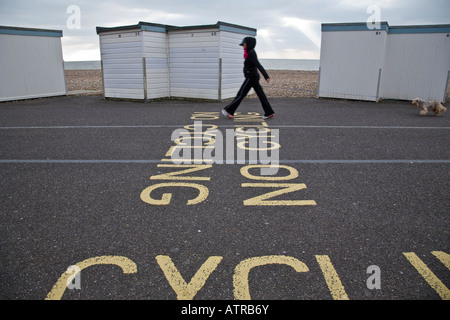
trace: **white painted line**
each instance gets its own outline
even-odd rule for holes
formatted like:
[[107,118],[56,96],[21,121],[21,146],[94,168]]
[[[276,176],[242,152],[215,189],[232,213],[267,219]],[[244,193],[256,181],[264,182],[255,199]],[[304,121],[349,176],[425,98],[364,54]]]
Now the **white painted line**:
[[[450,160],[442,159],[438,160],[422,159],[382,159],[378,160],[362,159],[353,160],[343,159],[313,159],[309,160],[305,159],[293,159],[291,160],[279,160],[279,164],[420,164],[450,164]],[[27,164],[75,164],[156,164],[168,163],[165,161],[154,159],[143,160],[133,159],[119,159],[115,160],[101,159],[94,159],[90,160],[84,159],[0,159],[0,164],[5,164],[9,163],[18,164],[22,163]],[[241,165],[250,164],[249,160],[244,163],[235,161],[231,163],[226,164]],[[203,161],[208,164],[213,164],[209,161]]]
[[427,164],[436,164],[443,163],[445,164],[450,163],[450,160],[446,160],[444,159],[440,160],[418,159],[388,159],[372,160],[368,159],[366,160],[362,159],[354,160],[344,160],[332,159],[324,160],[319,159],[315,160],[279,160],[279,163],[289,163],[296,164],[294,163],[310,164],[308,163],[315,164],[394,164],[398,163],[403,164],[422,163]]
[[303,126],[299,125],[271,125],[270,128],[295,128],[306,129],[311,128],[316,129],[314,128],[321,129],[406,129],[410,130],[419,129],[424,129],[429,130],[427,129],[449,130],[450,128],[450,127],[425,127],[403,126],[324,126],[312,125],[308,126],[304,125]]
[[0,163],[15,163],[20,164],[18,163],[31,164],[143,164],[164,163],[160,160],[132,160],[134,159],[126,160],[94,160],[96,159],[91,160],[69,159],[0,159]]
[[112,129],[133,128],[131,129],[138,128],[181,128],[184,126],[172,125],[110,125],[108,126],[24,126],[4,127],[0,127],[0,130],[10,130],[33,129],[44,129],[42,130],[49,129]]
[[[144,128],[182,128],[186,125],[104,125],[106,126],[98,125],[89,125],[85,126],[22,126],[0,127],[0,130],[10,130],[33,129],[43,129],[41,130],[50,129],[103,129]],[[291,128],[296,129],[391,129],[400,130],[404,129],[409,130],[450,130],[450,127],[424,127],[402,126],[347,126],[303,125],[271,125],[270,128],[280,128],[287,129]],[[218,128],[234,128],[236,125],[220,125],[219,123]]]

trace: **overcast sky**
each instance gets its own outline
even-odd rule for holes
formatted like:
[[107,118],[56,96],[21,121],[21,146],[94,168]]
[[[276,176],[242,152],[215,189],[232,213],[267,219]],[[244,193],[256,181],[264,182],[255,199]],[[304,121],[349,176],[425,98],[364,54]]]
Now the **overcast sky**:
[[257,51],[260,58],[301,59],[320,59],[320,47],[321,23],[366,22],[378,17],[380,21],[387,21],[390,26],[434,24],[450,24],[450,0],[259,0],[129,0],[125,1],[113,0],[104,1],[84,0],[0,0],[0,25],[63,30],[62,42],[64,61],[89,60],[100,60],[99,42],[95,27],[111,27],[136,24],[141,21],[179,26],[202,25],[214,24],[219,21],[257,28]]

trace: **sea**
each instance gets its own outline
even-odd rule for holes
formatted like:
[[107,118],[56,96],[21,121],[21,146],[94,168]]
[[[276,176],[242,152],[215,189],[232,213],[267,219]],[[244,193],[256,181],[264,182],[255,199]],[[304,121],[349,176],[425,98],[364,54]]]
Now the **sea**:
[[[320,60],[310,59],[259,59],[259,60],[266,70],[297,70],[314,71],[318,71],[320,64]],[[97,70],[101,69],[101,65],[100,61],[94,60],[96,61],[65,61],[64,66],[65,70]]]

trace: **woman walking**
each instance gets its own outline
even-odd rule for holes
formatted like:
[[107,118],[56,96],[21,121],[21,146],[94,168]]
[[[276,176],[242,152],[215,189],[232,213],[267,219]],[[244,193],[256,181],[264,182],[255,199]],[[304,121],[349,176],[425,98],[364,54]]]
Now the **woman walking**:
[[221,111],[226,118],[232,119],[235,112],[252,87],[254,89],[261,103],[264,110],[264,119],[274,118],[274,112],[259,82],[260,76],[258,70],[261,72],[267,82],[270,82],[270,77],[258,60],[255,49],[256,43],[256,39],[252,37],[245,37],[240,44],[244,49],[244,72],[245,80],[233,101]]

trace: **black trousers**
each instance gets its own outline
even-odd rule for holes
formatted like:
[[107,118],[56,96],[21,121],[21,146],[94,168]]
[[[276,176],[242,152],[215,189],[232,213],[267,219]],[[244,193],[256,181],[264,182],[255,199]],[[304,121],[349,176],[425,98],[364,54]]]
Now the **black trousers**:
[[239,106],[242,101],[246,96],[252,87],[254,89],[261,103],[264,110],[265,116],[270,116],[268,115],[275,114],[259,82],[260,78],[259,76],[257,77],[246,78],[235,98],[229,105],[224,108],[227,112],[233,115]]

